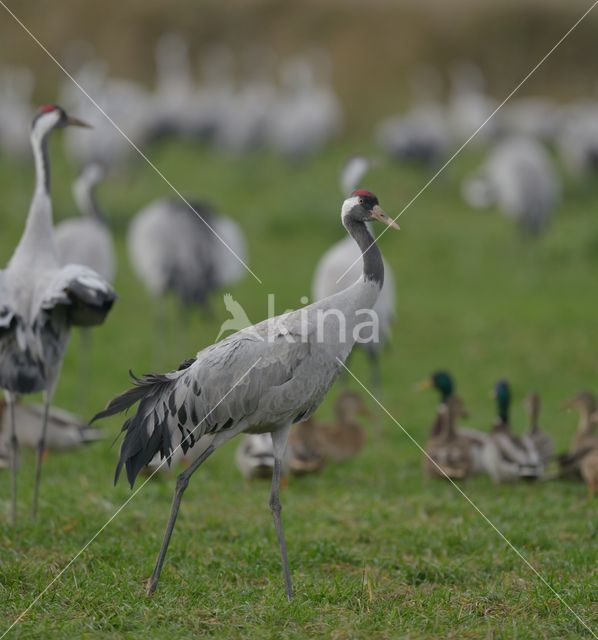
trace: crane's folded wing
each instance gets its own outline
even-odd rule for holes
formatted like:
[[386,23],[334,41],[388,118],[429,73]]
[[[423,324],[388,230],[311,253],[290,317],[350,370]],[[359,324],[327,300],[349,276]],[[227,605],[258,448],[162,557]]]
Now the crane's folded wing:
[[16,314],[9,304],[8,293],[4,281],[4,271],[0,271],[0,335],[12,330],[14,328],[16,321]]
[[49,311],[58,306],[63,305],[68,307],[67,311],[69,323],[76,326],[94,326],[102,323],[117,297],[110,284],[103,279],[94,271],[82,265],[67,265],[61,269],[53,276],[43,292],[39,306],[40,310]]
[[179,370],[161,375],[151,374],[134,380],[135,386],[112,400],[108,407],[93,419],[98,419],[124,411],[138,402],[137,412],[122,425],[125,433],[115,480],[125,464],[131,486],[138,472],[158,453],[167,458],[172,451],[172,436],[179,431],[184,452],[204,435],[229,431],[233,433],[236,427],[264,429],[306,419],[320,403],[340,368],[338,361],[324,350],[314,350],[310,343],[299,340],[290,341],[288,333],[273,334],[268,338],[270,326],[267,321],[236,334],[201,351],[194,360],[185,362]]

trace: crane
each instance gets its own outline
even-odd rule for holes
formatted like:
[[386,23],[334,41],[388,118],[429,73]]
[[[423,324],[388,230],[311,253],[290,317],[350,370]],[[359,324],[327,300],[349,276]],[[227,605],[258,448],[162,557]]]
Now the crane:
[[86,127],[85,123],[68,115],[61,107],[51,104],[41,107],[34,118],[31,130],[31,138],[35,167],[35,188],[24,232],[6,268],[0,271],[0,386],[5,392],[11,424],[10,445],[11,479],[11,520],[16,522],[17,492],[16,480],[17,442],[15,423],[15,396],[42,391],[44,395],[44,407],[41,434],[38,444],[32,515],[36,515],[49,410],[68,340],[71,326],[91,326],[102,323],[113,305],[115,294],[111,286],[94,271],[81,265],[60,265],[55,245],[50,190],[50,169],[48,151],[48,139],[53,130],[70,126]]
[[[105,176],[105,169],[101,163],[91,162],[84,167],[73,186],[73,194],[75,202],[82,216],[65,220],[56,225],[54,237],[61,265],[74,264],[85,265],[93,270],[109,283],[114,283],[116,264],[114,242],[103,212],[97,202],[96,189]],[[83,372],[81,378],[84,390],[89,382],[89,372],[91,337],[89,328],[82,328],[81,333],[82,338]]]
[[[279,543],[287,598],[292,598],[292,586],[282,522],[279,495],[282,462],[291,425],[308,419],[320,404],[339,373],[355,342],[355,330],[361,320],[359,311],[375,304],[384,280],[384,268],[380,252],[366,225],[368,221],[377,220],[391,227],[399,228],[383,211],[376,196],[367,190],[356,190],[343,203],[341,211],[342,223],[362,253],[362,276],[345,290],[298,310],[262,321],[206,348],[171,372],[134,378],[134,386],[112,400],[105,409],[95,416],[95,420],[120,413],[138,403],[137,410],[123,425],[124,436],[115,475],[116,482],[124,467],[131,487],[138,473],[159,452],[167,461],[173,453],[173,438],[179,438],[183,452],[196,445],[207,447],[177,479],[170,515],[153,573],[147,584],[147,593],[152,594],[156,589],[183,495],[191,476],[215,450],[236,435],[242,433],[271,433],[275,459],[269,503]],[[345,317],[345,332],[339,329],[338,315]]]
[[238,224],[229,217],[217,214],[211,206],[201,201],[191,201],[192,210],[183,200],[165,198],[157,200],[149,204],[136,214],[130,225],[127,238],[129,257],[134,270],[151,294],[157,297],[173,291],[184,305],[199,304],[207,307],[209,294],[214,290],[237,282],[243,276],[247,253],[245,238]]
[[519,136],[504,139],[490,152],[481,169],[463,183],[462,193],[467,203],[476,208],[485,208],[496,204],[502,213],[516,222],[524,233],[533,236],[540,234],[551,220],[559,204],[561,192],[561,181],[553,162],[543,145],[533,139]]
[[103,166],[98,163],[90,163],[84,167],[79,176],[73,185],[73,194],[75,202],[82,216],[65,220],[55,226],[54,236],[60,262],[64,265],[71,264],[82,264],[92,269],[108,282],[113,283],[116,271],[114,242],[102,210],[98,204],[96,196],[96,189],[106,175]]

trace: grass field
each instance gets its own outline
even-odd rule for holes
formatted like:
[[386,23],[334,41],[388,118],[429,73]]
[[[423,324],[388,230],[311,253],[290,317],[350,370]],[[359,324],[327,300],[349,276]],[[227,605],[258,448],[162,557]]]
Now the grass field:
[[[321,475],[292,480],[282,499],[296,598],[289,604],[283,593],[278,551],[268,506],[268,482],[246,488],[233,463],[234,442],[218,453],[194,477],[185,497],[159,588],[151,600],[144,595],[143,582],[151,572],[172,497],[173,480],[153,480],[131,501],[7,636],[23,638],[132,637],[159,638],[586,638],[590,633],[451,485],[423,478],[420,453],[399,428],[370,402],[374,415],[365,452],[347,465],[326,468]],[[401,218],[402,232],[386,234],[380,245],[397,279],[398,315],[392,346],[384,358],[381,401],[412,436],[423,444],[437,398],[412,392],[415,383],[437,367],[451,368],[470,410],[472,426],[489,429],[494,413],[489,394],[496,378],[509,377],[516,396],[514,423],[521,428],[525,419],[520,399],[536,388],[543,398],[542,421],[561,449],[567,446],[577,419],[559,409],[580,388],[597,388],[598,328],[598,188],[568,184],[559,219],[538,243],[525,242],[499,215],[474,213],[460,202],[457,181],[477,160],[475,153],[460,158]],[[252,267],[264,285],[248,277],[232,291],[254,322],[266,316],[266,293],[276,293],[277,311],[299,306],[299,297],[307,294],[319,255],[340,236],[338,170],[347,153],[368,149],[337,145],[306,166],[289,167],[268,154],[232,159],[172,143],[151,154],[158,167],[186,194],[204,194],[241,223],[248,234]],[[33,455],[24,454],[20,471],[20,521],[15,529],[8,527],[9,477],[3,474],[0,496],[0,635],[131,494],[126,483],[111,486],[118,448],[110,445],[122,423],[106,421],[106,441],[71,455],[51,455],[45,465],[39,519],[33,524],[28,517],[32,491]],[[127,369],[140,373],[159,366],[167,370],[214,340],[225,311],[217,298],[213,321],[194,315],[180,331],[173,301],[168,304],[168,329],[162,350],[156,344],[150,301],[129,270],[123,241],[127,221],[142,204],[169,191],[149,167],[142,165],[102,188],[101,196],[113,222],[119,244],[118,303],[106,326],[94,333],[92,387],[81,395],[77,335],[73,335],[56,400],[58,405],[90,417],[128,383]],[[486,477],[466,481],[461,488],[590,628],[597,629],[598,501],[588,503],[583,485],[563,482],[494,487]],[[1,162],[0,264],[5,264],[22,230],[30,197],[32,170]],[[374,172],[366,182],[389,213],[400,211],[427,179],[425,172],[389,165]],[[55,218],[72,214],[69,182],[73,173],[54,145]],[[356,376],[368,383],[367,365],[361,354],[351,362]],[[334,388],[319,413],[329,417]]]

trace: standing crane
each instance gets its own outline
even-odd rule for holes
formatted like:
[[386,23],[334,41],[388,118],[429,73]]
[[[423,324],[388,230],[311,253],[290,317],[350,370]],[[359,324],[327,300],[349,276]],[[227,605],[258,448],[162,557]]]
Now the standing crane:
[[149,204],[137,213],[130,225],[127,239],[130,260],[134,270],[151,294],[157,297],[173,291],[185,306],[196,304],[207,306],[209,294],[215,289],[229,285],[239,280],[243,276],[247,253],[244,235],[236,222],[229,218],[218,214],[206,203],[195,201],[191,202],[192,209],[183,201],[176,199],[159,199]]
[[108,282],[113,283],[115,275],[116,266],[114,242],[109,229],[103,212],[97,201],[96,189],[106,175],[103,166],[97,162],[86,165],[73,185],[73,194],[75,202],[82,216],[68,219],[56,225],[54,234],[56,246],[61,264],[82,264],[92,269]]
[[31,138],[36,174],[35,188],[24,232],[6,268],[0,271],[0,387],[5,391],[11,423],[10,456],[12,485],[11,520],[16,522],[16,488],[17,441],[15,423],[15,396],[42,391],[44,395],[44,407],[41,434],[38,444],[32,515],[36,515],[49,410],[72,326],[90,326],[102,323],[114,302],[115,294],[111,286],[91,269],[80,265],[61,266],[55,246],[50,189],[50,171],[48,151],[48,137],[54,129],[70,126],[86,127],[85,123],[68,115],[61,107],[52,104],[40,107],[32,123]]
[[[360,250],[350,238],[344,238],[336,243],[326,251],[318,263],[312,282],[312,293],[315,300],[320,300],[344,289],[360,277]],[[382,289],[373,309],[378,319],[378,338],[362,343],[371,363],[372,383],[377,388],[380,384],[379,353],[390,338],[391,325],[395,317],[395,283],[392,270],[384,260],[385,278]],[[375,161],[362,156],[353,156],[344,164],[340,180],[341,187],[347,193],[356,188],[363,177]]]
[[467,203],[476,208],[481,209],[496,205],[504,216],[514,219],[522,232],[532,236],[538,236],[544,230],[552,219],[560,202],[561,190],[561,181],[552,159],[542,144],[530,138],[520,137],[512,137],[501,141],[489,154],[482,167],[463,183],[462,193]]
[[[156,589],[183,495],[191,476],[215,450],[236,435],[242,433],[271,433],[275,458],[269,502],[279,543],[287,597],[292,598],[292,586],[282,522],[279,495],[281,469],[291,425],[308,419],[319,405],[339,373],[355,342],[355,329],[359,326],[360,310],[371,309],[378,297],[384,281],[384,268],[380,251],[366,225],[368,221],[377,220],[391,227],[399,226],[382,211],[377,196],[365,190],[356,190],[343,203],[341,212],[342,222],[362,253],[362,276],[345,290],[295,311],[265,320],[204,349],[174,371],[134,378],[134,387],[113,399],[106,408],[95,416],[94,420],[117,414],[138,403],[137,410],[122,426],[125,433],[115,474],[116,482],[124,466],[131,487],[140,470],[158,453],[168,461],[173,451],[173,438],[181,436],[181,449],[208,444],[200,456],[178,476],[169,519],[153,573],[147,584],[147,593],[152,594]],[[339,331],[338,314],[345,318],[345,331]],[[327,313],[333,315],[335,320],[326,322]]]
[[[104,166],[96,161],[85,166],[73,186],[73,194],[75,202],[82,216],[65,220],[56,225],[54,237],[61,265],[74,264],[85,265],[93,270],[109,283],[114,283],[116,264],[114,242],[102,210],[98,204],[96,196],[97,185],[103,180],[105,173]],[[85,388],[89,381],[89,371],[91,339],[89,328],[82,328],[83,373],[82,380]]]

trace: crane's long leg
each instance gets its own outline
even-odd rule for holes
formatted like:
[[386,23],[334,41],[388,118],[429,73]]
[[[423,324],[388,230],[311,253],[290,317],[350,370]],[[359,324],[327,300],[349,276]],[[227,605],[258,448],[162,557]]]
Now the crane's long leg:
[[83,327],[80,331],[81,340],[80,363],[80,389],[79,396],[81,405],[86,411],[91,379],[91,366],[92,338],[91,329],[87,327]]
[[193,463],[178,476],[170,514],[161,546],[152,575],[147,583],[146,590],[148,595],[152,595],[156,589],[173,530],[175,525],[179,509],[183,494],[188,485],[190,477],[213,452],[216,448],[210,445]]
[[38,442],[37,449],[36,467],[33,499],[32,512],[32,518],[35,519],[37,515],[40,483],[41,481],[41,472],[45,448],[49,410],[52,397],[52,393],[46,390],[43,395],[44,403],[41,434]]
[[13,526],[16,524],[17,512],[17,469],[18,447],[18,440],[16,434],[15,408],[14,407],[15,399],[12,393],[6,392],[6,401],[8,406],[10,419],[11,428],[9,445],[10,453],[11,481],[11,506],[10,519]]
[[282,568],[286,592],[288,599],[291,600],[293,596],[293,590],[287,554],[286,543],[281,515],[282,508],[279,497],[280,488],[282,460],[285,454],[286,447],[290,426],[272,433],[272,437],[275,460],[272,481],[272,488],[269,503],[279,543],[281,555]]

